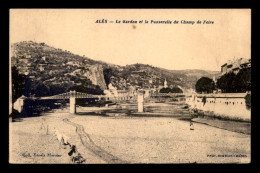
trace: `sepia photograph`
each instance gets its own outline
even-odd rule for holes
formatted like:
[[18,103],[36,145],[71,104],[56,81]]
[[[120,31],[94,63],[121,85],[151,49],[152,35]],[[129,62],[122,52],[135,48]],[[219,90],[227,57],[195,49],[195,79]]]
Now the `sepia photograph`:
[[9,164],[16,164],[208,164],[251,164],[251,9],[9,9]]

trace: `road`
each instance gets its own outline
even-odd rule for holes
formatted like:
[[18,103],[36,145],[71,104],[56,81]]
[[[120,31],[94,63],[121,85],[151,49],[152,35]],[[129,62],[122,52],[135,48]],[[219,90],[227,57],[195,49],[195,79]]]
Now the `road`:
[[[81,155],[86,159],[86,163],[182,163],[249,163],[251,155],[251,136],[249,135],[225,130],[199,123],[194,123],[194,130],[190,130],[190,122],[168,117],[134,117],[117,114],[116,116],[72,115],[65,110],[57,110],[52,113],[45,113],[45,116],[26,118],[22,121],[13,123],[11,132],[13,149],[10,154],[12,154],[15,161],[19,160],[22,162],[27,159],[27,162],[45,163],[56,162],[64,163],[68,162],[67,150],[59,147],[57,142],[52,137],[45,142],[51,141],[55,151],[51,151],[50,146],[44,146],[45,150],[41,148],[41,143],[36,150],[35,147],[39,141],[35,140],[33,145],[27,145],[25,141],[29,141],[35,138],[31,135],[24,135],[23,133],[39,134],[43,136],[52,136],[57,129],[61,132],[69,136],[71,143],[75,144]],[[51,162],[48,158],[42,159],[39,158],[32,160],[23,157],[16,153],[24,153],[25,147],[27,152],[31,151],[52,152],[62,155],[62,157],[52,158]],[[40,128],[44,122],[48,125],[48,135],[46,135],[46,130]]]

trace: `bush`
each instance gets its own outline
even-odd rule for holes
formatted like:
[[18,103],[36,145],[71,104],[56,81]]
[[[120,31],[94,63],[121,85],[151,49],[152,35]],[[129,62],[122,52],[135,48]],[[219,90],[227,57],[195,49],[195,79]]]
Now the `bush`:
[[12,109],[11,118],[12,116],[12,121],[13,121],[17,118],[18,118],[20,113],[16,110],[14,109]]
[[12,102],[14,103],[22,94],[23,89],[25,80],[25,75],[23,75],[19,74],[18,70],[15,66],[13,67],[12,68]]
[[245,98],[246,106],[248,109],[251,109],[251,94],[247,94]]

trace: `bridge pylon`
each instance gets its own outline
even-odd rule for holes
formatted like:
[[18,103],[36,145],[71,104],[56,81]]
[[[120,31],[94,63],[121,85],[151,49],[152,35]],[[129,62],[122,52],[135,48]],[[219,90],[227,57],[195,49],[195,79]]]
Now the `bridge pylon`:
[[76,114],[76,91],[70,91],[70,113],[72,114]]
[[143,91],[139,91],[138,94],[137,100],[138,106],[138,112],[143,112],[144,110],[144,92]]

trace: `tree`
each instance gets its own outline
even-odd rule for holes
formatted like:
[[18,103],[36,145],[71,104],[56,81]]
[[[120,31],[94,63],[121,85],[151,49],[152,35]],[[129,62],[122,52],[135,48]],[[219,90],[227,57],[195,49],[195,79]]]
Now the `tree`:
[[42,83],[38,83],[35,89],[34,91],[33,89],[33,94],[37,97],[48,96],[49,94],[49,89]]
[[241,69],[235,77],[234,82],[233,80],[233,84],[235,91],[233,92],[243,92],[250,91],[251,89],[251,69],[249,68],[245,69]]
[[25,80],[22,93],[23,93],[24,96],[28,97],[32,95],[32,91],[31,93],[32,87],[32,82],[30,78],[25,78]]
[[213,80],[207,77],[201,77],[196,83],[195,87],[196,91],[197,92],[201,93],[202,92],[212,93],[213,91],[214,89],[215,91],[215,84]]
[[226,86],[226,92],[231,93],[235,91],[235,86],[233,84],[234,80],[236,76],[233,72],[229,72],[231,73],[226,74],[226,82],[225,80]]
[[217,87],[223,91],[221,92],[228,93],[243,92],[250,91],[251,89],[251,70],[249,69],[242,69],[237,73],[239,74],[235,74],[232,72],[228,73],[222,76],[218,79],[217,83]]
[[251,94],[247,94],[245,98],[246,106],[247,109],[251,109]]
[[174,93],[183,93],[183,92],[180,88],[176,87],[175,87],[171,89],[171,92]]
[[173,89],[169,88],[162,88],[160,91],[160,93],[183,93],[183,92],[180,88],[176,87],[172,88]]
[[111,81],[110,79],[112,75],[112,69],[110,68],[104,68],[103,71],[104,79],[107,86],[108,86]]
[[[62,85],[49,85],[49,89],[47,90],[49,90],[49,94],[47,95],[55,95],[63,93],[67,91]],[[45,87],[44,89],[46,89]]]
[[227,88],[228,88],[226,80],[227,81],[226,77],[227,79],[226,75],[224,75],[220,77],[217,81],[217,88],[221,89],[223,93],[226,92]]
[[13,67],[12,68],[12,102],[14,103],[23,93],[22,94],[25,79],[25,75],[19,74],[18,70],[15,66]]
[[160,93],[171,93],[172,89],[171,91],[171,88],[162,88],[161,90],[160,88]]

